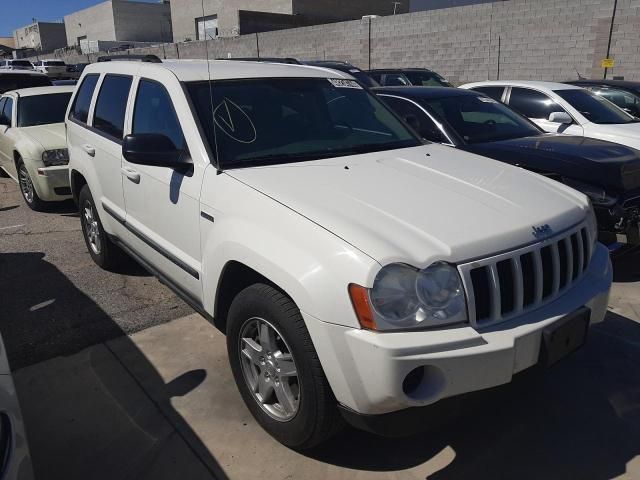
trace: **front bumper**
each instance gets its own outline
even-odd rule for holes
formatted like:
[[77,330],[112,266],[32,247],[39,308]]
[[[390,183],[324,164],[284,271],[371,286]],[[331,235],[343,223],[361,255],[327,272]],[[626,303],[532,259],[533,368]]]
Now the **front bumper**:
[[36,191],[41,200],[46,201],[62,201],[72,198],[70,188],[69,173],[68,166],[64,165],[63,166],[41,167],[34,167],[29,170],[30,175]]
[[[380,333],[328,324],[302,312],[330,384],[339,403],[354,412],[367,415],[378,415],[413,407],[427,406],[447,397],[489,388],[510,382],[514,375],[536,364],[540,356],[542,330],[585,305],[591,310],[590,324],[601,322],[605,316],[612,279],[612,270],[608,252],[604,246],[598,244],[588,270],[583,277],[567,292],[542,308],[503,323],[476,330],[470,326],[419,332]],[[422,366],[424,374],[418,387],[406,394],[402,385],[409,373]]]

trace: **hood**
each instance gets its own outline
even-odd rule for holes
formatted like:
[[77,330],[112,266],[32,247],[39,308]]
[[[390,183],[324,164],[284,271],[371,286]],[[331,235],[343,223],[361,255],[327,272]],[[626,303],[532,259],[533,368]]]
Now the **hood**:
[[533,227],[548,224],[556,233],[584,220],[587,206],[586,197],[558,183],[519,168],[437,144],[425,146],[332,159],[275,166],[228,170],[227,174],[283,204],[345,240],[382,264],[399,261],[422,267],[438,259],[455,262],[490,255],[534,242]]
[[463,146],[464,150],[523,167],[537,172],[556,175],[615,190],[631,190],[640,188],[640,151],[626,146],[601,140],[575,136],[550,134]]
[[40,144],[44,150],[60,149],[68,147],[66,144],[65,123],[57,123],[55,124],[51,124],[28,127],[21,127],[20,130],[32,139]]
[[591,137],[622,144],[633,148],[640,149],[640,122],[636,122],[625,124],[598,124],[590,123],[583,125],[585,136]]

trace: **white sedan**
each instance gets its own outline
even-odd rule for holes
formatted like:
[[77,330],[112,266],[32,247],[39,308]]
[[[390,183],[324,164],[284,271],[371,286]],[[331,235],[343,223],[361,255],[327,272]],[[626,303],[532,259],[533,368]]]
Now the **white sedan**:
[[481,92],[508,105],[516,111],[527,117],[544,130],[553,133],[562,133],[599,139],[613,142],[640,149],[640,120],[630,115],[612,103],[588,90],[576,86],[558,83],[535,81],[484,81],[464,85],[460,87]]
[[7,92],[0,97],[0,168],[19,183],[22,194],[28,206],[35,210],[45,209],[48,202],[70,199],[71,195],[68,176],[68,157],[64,121],[65,114],[74,86],[54,86],[23,89]]

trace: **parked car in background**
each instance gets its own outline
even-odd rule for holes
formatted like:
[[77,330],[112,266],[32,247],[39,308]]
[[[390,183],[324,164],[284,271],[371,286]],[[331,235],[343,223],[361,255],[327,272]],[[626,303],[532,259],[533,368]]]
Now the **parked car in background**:
[[588,89],[605,98],[635,117],[640,117],[640,82],[617,80],[595,79],[591,80],[587,79],[580,79],[582,80],[569,81],[565,83]]
[[0,60],[0,69],[19,70],[34,70],[34,66],[30,61],[26,60],[14,59],[16,60],[8,59]]
[[65,78],[77,80],[86,66],[90,64],[88,63],[79,63],[77,64],[71,64],[67,65],[67,68]]
[[0,69],[0,94],[12,90],[34,87],[51,86],[52,84],[51,80],[45,75],[39,72],[22,70],[4,70]]
[[598,243],[594,212],[586,196],[566,186],[523,169],[441,145],[424,143],[382,101],[348,75],[335,70],[272,63],[184,61],[106,62],[87,66],[69,107],[66,120],[72,190],[79,207],[82,230],[91,258],[103,268],[113,268],[126,251],[226,333],[231,368],[242,398],[257,421],[280,442],[297,449],[314,447],[340,428],[340,415],[360,427],[386,421],[398,427],[398,419],[447,397],[508,383],[513,375],[540,362],[550,365],[583,345],[590,325],[604,320],[613,273],[607,249]]
[[74,87],[65,86],[32,88],[7,92],[0,97],[0,167],[11,177],[19,183],[20,190],[28,206],[34,210],[44,210],[48,202],[65,200],[71,198],[67,165],[68,161],[65,132],[64,117]]
[[47,59],[34,62],[34,66],[36,70],[41,72],[54,79],[60,79],[65,77],[67,72],[67,66],[65,62],[60,60],[45,60]]
[[544,130],[553,133],[561,133],[600,139],[621,144],[640,149],[640,121],[604,98],[588,90],[572,85],[550,82],[526,81],[488,81],[467,84],[460,87],[481,92],[508,105],[513,109],[530,119]]
[[333,69],[346,73],[352,76],[363,85],[368,88],[380,86],[372,77],[362,70],[347,62],[337,61],[307,61],[303,63],[310,66],[314,66]]
[[373,90],[426,140],[454,146],[459,149],[522,167],[561,182],[586,194],[591,200],[595,209],[601,241],[613,249],[619,246],[620,241],[630,244],[640,244],[640,151],[626,146],[584,137],[546,133],[530,121],[501,103],[478,92],[460,89],[421,87],[385,87]]
[[454,86],[438,73],[428,69],[422,68],[407,68],[405,69],[377,69],[366,71],[370,76],[382,86],[434,86],[450,87]]
[[0,475],[1,480],[34,480],[34,476],[27,438],[21,410],[9,363],[7,357],[5,346],[0,336],[0,464],[2,468]]

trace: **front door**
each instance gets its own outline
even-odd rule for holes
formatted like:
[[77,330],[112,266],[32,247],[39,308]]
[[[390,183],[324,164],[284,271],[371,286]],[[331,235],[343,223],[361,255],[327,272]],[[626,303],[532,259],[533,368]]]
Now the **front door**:
[[514,110],[527,117],[545,131],[552,133],[560,133],[580,136],[584,135],[583,127],[576,123],[575,121],[571,124],[565,124],[549,121],[550,115],[555,112],[567,112],[552,99],[543,93],[535,90],[519,87],[513,87],[509,96],[508,104]]
[[[181,171],[166,167],[134,164],[123,159],[122,173],[126,210],[126,224],[130,233],[127,242],[157,269],[197,303],[202,302],[200,234],[200,214],[199,201],[204,169],[200,164],[187,171]],[[138,83],[136,93],[132,98],[133,108],[130,118],[130,134],[160,134],[169,138],[176,148],[188,150],[188,146],[171,97],[164,85],[151,79],[141,78]],[[184,103],[180,111],[189,111],[185,98],[179,98]],[[174,97],[184,95],[177,84]]]

